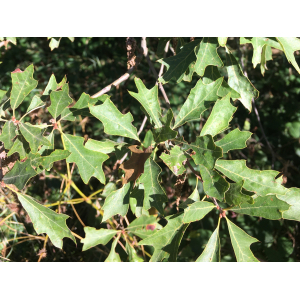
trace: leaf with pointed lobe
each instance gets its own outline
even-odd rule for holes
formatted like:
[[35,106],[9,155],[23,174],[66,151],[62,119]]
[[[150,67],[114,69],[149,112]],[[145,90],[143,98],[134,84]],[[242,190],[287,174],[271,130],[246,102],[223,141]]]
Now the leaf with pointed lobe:
[[194,191],[192,193],[185,202],[181,203],[179,206],[179,208],[183,208],[184,209],[188,207],[188,205],[192,204],[196,202],[200,201],[200,198],[198,190],[198,179],[197,177],[197,181]]
[[233,181],[238,182],[244,180],[245,182],[243,186],[246,190],[254,192],[261,196],[265,196],[270,193],[275,194],[283,195],[286,193],[287,189],[282,186],[281,184],[276,182],[274,178],[278,175],[279,172],[271,170],[262,171],[250,169],[246,166],[246,160],[218,160],[215,165],[215,168]]
[[248,131],[241,131],[237,128],[236,128],[223,137],[221,140],[215,142],[215,144],[223,149],[223,153],[226,153],[231,150],[247,148],[246,141],[251,137],[252,133]]
[[261,195],[254,199],[254,204],[244,203],[229,209],[237,213],[245,214],[253,216],[261,217],[267,219],[274,220],[278,220],[283,218],[283,211],[289,211],[290,205],[285,202],[278,199],[276,195],[269,195],[262,197]]
[[147,211],[143,208],[144,196],[144,187],[142,184],[138,184],[133,190],[130,195],[130,200],[129,202],[131,210],[136,216],[138,218],[142,215],[149,215],[148,211]]
[[30,151],[30,147],[29,144],[21,134],[18,134],[16,139],[15,140],[13,145],[10,150],[7,154],[7,156],[9,156],[15,153],[19,153],[20,157],[21,160],[27,157]]
[[189,95],[187,99],[181,108],[179,113],[175,120],[175,125],[174,123],[173,129],[181,126],[190,121],[199,120],[202,113],[207,110],[211,103],[215,101],[219,98],[217,92],[224,78],[220,78],[210,84],[204,84],[200,78],[194,88],[192,88]]
[[229,187],[229,183],[215,170],[210,169],[205,167],[204,165],[200,165],[200,173],[203,180],[203,187],[204,191],[208,196],[213,197],[219,200],[220,201],[224,201],[225,193],[226,192],[228,191]]
[[291,188],[289,189],[288,189],[285,195],[276,195],[280,200],[284,201],[289,205],[291,205],[289,209],[287,211],[283,211],[283,218],[286,219],[291,220],[300,221],[300,189],[298,188]]
[[220,46],[225,47],[227,42],[228,37],[218,37],[218,42]]
[[160,120],[161,116],[161,110],[160,105],[158,99],[158,85],[155,85],[152,89],[148,90],[143,83],[141,79],[137,78],[135,78],[135,83],[138,90],[138,93],[130,92],[129,90],[129,94],[137,100],[138,100],[143,107],[154,122],[156,128],[158,128],[162,126],[162,124]]
[[243,193],[242,191],[242,187],[243,187],[244,182],[242,179],[242,181],[235,183],[230,183],[230,187],[228,191],[225,194],[225,201],[228,205],[233,206],[231,205],[238,206],[239,206],[244,203],[247,202],[251,204],[255,203],[254,202],[252,197]]
[[62,112],[65,108],[73,102],[72,98],[69,95],[69,86],[68,84],[64,84],[61,90],[57,91],[52,91],[50,95],[51,104],[48,108],[49,113],[53,116],[55,120]]
[[183,46],[178,54],[174,56],[163,59],[158,60],[160,63],[165,65],[167,69],[167,72],[163,74],[163,76],[159,78],[159,83],[160,81],[163,85],[169,81],[174,77],[177,83],[181,81],[183,77],[185,72],[191,63],[195,61],[196,59],[194,49],[200,42],[200,40],[196,40],[184,45]]
[[121,259],[118,253],[116,253],[115,249],[117,245],[119,237],[118,236],[115,240],[114,238],[113,244],[112,242],[111,250],[108,256],[105,261],[106,262],[121,262]]
[[183,174],[186,170],[184,163],[187,159],[187,157],[183,151],[181,151],[179,146],[174,146],[170,152],[170,154],[162,153],[160,157],[163,161],[176,176]]
[[85,226],[87,227],[84,227],[85,234],[85,238],[80,241],[84,244],[83,245],[82,251],[85,251],[100,244],[105,245],[119,232],[116,230],[108,229],[104,229],[102,228],[98,230],[96,230],[96,228]]
[[218,41],[217,38],[213,37],[204,37],[201,42],[200,45],[195,48],[195,52],[197,59],[195,65],[195,71],[199,76],[203,76],[205,71],[205,68],[209,65],[213,65],[218,67],[222,67],[223,63],[217,52],[218,45]]
[[215,206],[213,203],[205,201],[198,201],[194,203],[187,206],[189,207],[185,208],[184,213],[183,222],[186,223],[194,222],[200,220],[208,214]]
[[105,154],[87,149],[83,144],[84,142],[84,138],[67,134],[61,134],[66,148],[72,154],[67,158],[67,162],[70,163],[75,162],[79,170],[80,175],[85,184],[87,184],[91,177],[96,177],[101,183],[105,184],[105,176],[102,167],[103,162],[107,160],[109,156]]
[[2,132],[0,136],[0,141],[2,141],[4,145],[5,149],[9,150],[10,149],[11,149],[14,143],[14,141],[13,141],[16,136],[16,127],[12,121],[7,121],[4,125],[2,129]]
[[62,88],[66,83],[67,79],[66,76],[64,77],[60,83],[57,83],[56,79],[54,74],[52,74],[46,87],[43,93],[43,96],[47,96],[51,94],[52,91],[56,91],[58,88]]
[[221,261],[221,257],[220,253],[221,245],[219,235],[219,224],[218,226],[212,234],[206,246],[201,255],[197,258],[196,262],[219,262]]
[[44,145],[49,146],[51,145],[50,141],[43,136],[43,134],[45,130],[26,122],[27,123],[19,123],[19,125],[20,131],[26,140],[29,144],[32,152],[35,153],[38,151],[39,146]]
[[155,207],[163,216],[164,214],[163,203],[168,201],[167,197],[164,190],[160,184],[158,179],[160,172],[161,174],[161,169],[157,163],[150,157],[146,161],[144,167],[144,172],[140,178],[140,183],[143,183],[144,187],[144,206],[143,206],[145,210],[149,210],[151,207]]
[[37,175],[37,172],[32,168],[30,159],[27,159],[26,161],[22,163],[18,161],[17,160],[13,167],[8,173],[6,173],[3,179],[3,182],[7,184],[13,184],[20,190],[24,188],[29,179]]
[[121,164],[119,168],[125,171],[125,176],[123,179],[123,184],[125,184],[131,181],[135,182],[140,176],[144,171],[144,165],[147,159],[148,159],[152,152],[152,148],[151,146],[144,150],[138,149],[137,150],[137,145],[134,145],[127,148],[132,152],[132,154],[129,160]]
[[37,86],[38,82],[37,80],[33,79],[34,68],[32,64],[31,63],[23,72],[19,69],[11,73],[12,81],[12,88],[10,96],[10,101],[13,112],[20,105],[28,94]]
[[39,154],[44,155],[48,155],[50,152],[51,154],[53,149],[54,151],[54,130],[52,130],[49,135],[45,137],[50,143],[50,146],[43,145],[38,152]]
[[182,80],[187,82],[191,82],[193,77],[193,75],[195,71],[195,62],[192,62],[189,66],[186,72],[185,72],[183,77]]
[[29,106],[26,111],[26,113],[28,113],[33,110],[37,108],[45,105],[45,104],[41,99],[39,96],[35,95],[32,99]]
[[237,109],[237,108],[230,104],[230,92],[229,94],[216,102],[208,119],[203,127],[201,131],[200,136],[208,135],[214,136],[228,128],[229,124],[233,117],[233,115]]
[[251,112],[252,106],[252,98],[256,99],[259,95],[259,93],[255,87],[254,87],[250,81],[243,73],[240,66],[233,55],[232,55],[228,49],[227,47],[226,50],[226,67],[228,75],[228,85],[233,89],[238,92],[241,96],[238,100]]
[[266,62],[273,59],[272,56],[272,50],[270,46],[266,45],[264,45],[262,51],[261,59],[261,63],[260,67],[262,75],[264,76],[265,70],[267,69]]
[[90,109],[91,114],[97,118],[103,123],[104,127],[104,132],[111,135],[115,135],[122,136],[134,139],[140,141],[137,135],[137,129],[130,123],[134,120],[130,112],[124,115],[123,115],[108,98],[102,105],[95,106],[91,106]]
[[136,251],[133,246],[131,246],[127,241],[126,243],[126,247],[125,245],[128,254],[128,258],[129,262],[142,262],[145,260],[142,257],[138,256]]
[[250,236],[244,231],[233,223],[227,218],[226,219],[230,236],[233,247],[237,261],[238,262],[258,262],[257,258],[254,256],[250,249],[250,245],[253,243],[258,241],[258,240]]
[[103,222],[107,220],[113,216],[117,214],[124,216],[126,215],[129,207],[129,202],[131,183],[126,183],[128,184],[123,185],[123,187],[115,191],[111,192],[107,198],[106,197],[105,202],[102,208],[104,211],[104,213],[102,221]]
[[55,247],[62,249],[63,244],[62,240],[65,236],[73,240],[76,245],[76,240],[69,229],[66,224],[66,220],[69,216],[62,214],[58,214],[35,201],[32,197],[18,193],[17,194],[18,198],[24,208],[27,212],[33,224],[35,231],[39,234],[44,233],[48,235],[51,241]]

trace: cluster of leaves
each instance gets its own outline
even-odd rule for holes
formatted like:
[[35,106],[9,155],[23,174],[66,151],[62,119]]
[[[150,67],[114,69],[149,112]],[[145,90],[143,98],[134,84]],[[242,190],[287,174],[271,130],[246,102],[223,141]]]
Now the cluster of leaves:
[[[107,94],[94,98],[84,92],[75,103],[69,94],[69,86],[65,77],[59,84],[53,74],[42,94],[33,96],[25,113],[21,115],[17,109],[37,85],[32,64],[23,71],[17,69],[11,73],[13,87],[8,91],[1,91],[1,120],[4,124],[0,138],[5,150],[4,158],[17,154],[19,158],[3,178],[3,184],[16,195],[29,216],[37,233],[46,233],[55,247],[62,248],[62,238],[67,237],[75,241],[74,234],[66,224],[67,215],[55,212],[23,192],[30,179],[37,175],[50,170],[57,161],[66,160],[68,175],[55,171],[80,194],[72,178],[69,163],[75,164],[82,180],[86,185],[94,176],[106,187],[100,196],[106,200],[97,208],[102,217],[101,222],[107,223],[108,229],[84,226],[85,238],[81,239],[84,251],[101,244],[105,245],[114,238],[107,261],[122,261],[115,249],[122,236],[126,243],[125,250],[130,261],[144,261],[136,252],[144,246],[152,246],[150,261],[176,261],[178,249],[185,231],[191,223],[200,221],[213,210],[218,211],[218,223],[197,261],[220,261],[221,242],[219,228],[224,217],[237,261],[258,261],[250,249],[250,245],[257,241],[227,218],[228,212],[275,220],[285,219],[300,221],[300,190],[296,188],[285,188],[282,184],[282,178],[277,171],[270,170],[262,171],[248,168],[245,160],[228,160],[228,153],[233,150],[245,148],[252,132],[235,129],[226,134],[240,102],[251,113],[253,98],[258,99],[258,91],[244,74],[240,65],[227,44],[227,38],[201,38],[185,44],[182,39],[178,39],[175,55],[158,61],[168,69],[158,81],[165,86],[171,79],[180,84],[183,80],[188,82],[199,77],[176,116],[171,108],[163,112],[158,95],[158,84],[149,90],[140,78],[134,78],[137,92],[129,91],[130,95],[138,101],[149,122],[149,127],[144,140],[140,138],[131,113],[122,114]],[[198,190],[198,179],[193,193],[177,206],[178,212],[165,217],[168,197],[160,179],[161,169],[159,161],[179,180],[191,174],[201,181],[205,195],[201,201]],[[272,47],[283,51],[290,62],[300,71],[293,54],[300,49],[300,40],[295,38],[240,38],[240,44],[249,43],[253,45],[253,65],[261,64],[261,73],[265,74],[266,62],[271,59]],[[93,117],[104,125],[104,134],[126,138],[120,141],[87,139],[77,135],[65,133],[63,128],[83,117]],[[120,160],[129,150],[132,156],[118,168],[124,172],[121,187],[111,189],[111,182],[107,183],[102,164],[114,155]],[[186,141],[180,130],[188,123],[200,120],[207,111],[210,115],[194,140]],[[25,121],[30,113],[43,107],[49,114],[48,123],[34,124]],[[136,218],[120,230],[114,221],[114,217],[126,218],[129,208]],[[163,37],[158,44],[158,52],[165,46],[169,39]],[[57,147],[54,139],[56,133],[60,134],[61,142]],[[225,63],[219,54],[220,49],[225,50]],[[167,223],[163,228],[158,222],[161,218]],[[91,202],[92,194],[84,200]],[[191,164],[195,165],[200,175],[194,169]]]

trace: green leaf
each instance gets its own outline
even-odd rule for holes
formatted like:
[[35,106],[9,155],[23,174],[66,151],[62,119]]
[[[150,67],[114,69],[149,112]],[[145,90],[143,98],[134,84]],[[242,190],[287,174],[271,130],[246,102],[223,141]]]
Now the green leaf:
[[165,84],[173,78],[175,78],[175,79],[177,83],[181,81],[183,77],[185,72],[189,66],[192,62],[196,61],[196,57],[195,54],[194,49],[200,42],[200,40],[195,40],[183,46],[178,54],[174,56],[163,59],[157,60],[162,64],[163,64],[167,67],[167,71],[163,76],[158,79],[161,83]]
[[32,99],[30,104],[26,111],[26,113],[28,113],[33,110],[39,107],[47,105],[41,100],[41,98],[39,96],[35,95]]
[[217,159],[223,156],[222,153],[222,148],[216,146],[211,135],[207,135],[203,136],[199,136],[197,137],[195,142],[191,144],[186,143],[185,141],[175,140],[183,144],[182,149],[185,150],[191,149],[195,151],[195,154],[192,155],[193,161],[194,159],[195,164],[199,165],[201,164],[210,169],[212,169],[214,166]]
[[243,193],[242,192],[242,186],[243,188],[244,181],[240,181],[242,182],[232,183],[230,183],[230,187],[228,191],[226,192],[225,197],[225,201],[228,205],[233,206],[233,205],[238,206],[239,206],[243,203],[247,202],[251,204],[255,203],[254,202],[253,198],[250,196]]
[[[128,144],[123,142],[116,142],[108,139],[102,140],[104,141],[99,141],[91,139],[88,139],[88,140],[85,145],[85,146],[87,149],[107,154],[114,152],[114,151],[118,152],[118,151],[123,153],[124,151],[125,150],[125,152],[129,150],[125,147],[129,145]],[[127,149],[123,149],[124,148],[125,148]]]
[[147,148],[150,146],[154,146],[155,144],[155,143],[152,131],[150,130],[149,129],[146,133],[143,143],[144,147]]
[[299,39],[295,37],[276,37],[282,47],[284,52],[286,56],[288,61],[293,65],[299,74],[300,74],[300,69],[298,65],[294,56],[294,52],[298,50],[300,50],[300,39]]
[[259,95],[259,93],[249,80],[243,73],[240,66],[234,57],[226,47],[226,67],[228,75],[228,85],[240,94],[241,96],[242,97],[238,98],[245,107],[251,112],[252,106],[252,98],[256,99]]
[[27,195],[23,195],[19,193],[17,193],[19,199],[22,205],[27,212],[33,224],[35,230],[38,234],[45,233],[48,235],[53,245],[61,249],[63,244],[62,240],[65,236],[73,240],[76,245],[76,240],[69,229],[66,224],[66,220],[69,216],[62,214],[58,214],[51,210],[38,203],[31,197]]
[[146,229],[147,229],[147,225],[153,225],[151,228],[151,230],[155,230],[152,227],[156,228],[157,224],[156,216],[150,215],[149,216],[145,215],[142,215],[138,218],[137,218],[128,225],[126,229],[127,230],[133,233],[137,230]]
[[49,155],[45,156],[41,156],[40,154],[36,154],[36,157],[31,159],[31,165],[34,167],[39,167],[40,165],[45,169],[49,171],[52,167],[54,162],[59,161],[65,159],[72,153],[68,152],[70,151],[57,149],[54,151]]
[[7,156],[9,156],[17,152],[18,154],[19,152],[20,158],[21,160],[27,157],[29,152],[30,152],[30,148],[28,143],[21,134],[18,134],[16,139],[13,145],[10,150],[7,154]]
[[300,189],[296,188],[290,188],[285,195],[277,195],[277,196],[280,200],[284,201],[288,204],[291,205],[289,209],[289,210],[283,212],[283,218],[286,219],[300,221]]
[[184,209],[188,207],[188,205],[192,204],[198,201],[200,201],[200,198],[198,190],[198,177],[197,180],[195,188],[191,195],[186,200],[186,201],[180,204],[179,207]]
[[119,189],[110,193],[108,197],[105,200],[105,202],[102,208],[104,211],[104,213],[102,221],[103,222],[115,215],[118,214],[122,216],[126,216],[129,207],[129,203],[130,189],[131,185],[130,182],[129,182]]
[[51,131],[51,132],[46,138],[50,143],[52,145],[48,146],[43,145],[38,152],[39,153],[42,155],[46,155],[50,152],[53,152],[50,150],[54,150],[54,130]]
[[43,145],[50,146],[52,146],[51,145],[50,141],[43,136],[43,134],[45,130],[26,122],[27,123],[19,123],[19,127],[22,134],[26,140],[29,144],[32,152],[35,153],[38,151],[39,146]]
[[184,81],[191,82],[192,80],[193,75],[195,71],[195,62],[192,62],[189,66],[187,70],[184,74],[183,78],[181,79]]
[[0,141],[2,141],[4,145],[5,149],[9,150],[10,149],[11,149],[14,143],[13,139],[16,137],[16,127],[12,121],[7,121],[4,125],[2,129],[2,132],[0,136]]
[[206,168],[204,165],[200,165],[200,173],[203,180],[203,187],[204,191],[208,196],[213,197],[221,201],[223,201],[225,194],[225,193],[229,188],[229,184],[217,171],[210,169]]
[[160,119],[161,117],[161,110],[160,105],[158,99],[158,85],[155,85],[152,89],[148,90],[143,83],[141,79],[137,78],[135,78],[135,83],[138,90],[138,93],[136,93],[128,91],[130,95],[139,101],[153,121],[156,127],[157,128],[162,126]]
[[66,85],[63,85],[62,90],[58,91],[52,91],[50,95],[51,103],[50,107],[48,107],[48,110],[49,112],[53,117],[55,119],[60,115],[65,108],[73,102],[72,98],[69,95],[69,88],[68,84],[64,84]]
[[142,215],[149,215],[148,211],[147,211],[143,208],[144,194],[144,187],[142,184],[138,184],[133,190],[130,195],[130,202],[129,202],[131,210],[136,216],[138,218]]
[[213,233],[210,238],[205,248],[202,253],[198,258],[196,261],[197,262],[220,262],[221,259],[220,252],[221,247],[219,235],[219,223],[218,226]]
[[173,139],[177,136],[177,132],[171,129],[172,124],[174,119],[173,112],[171,109],[169,109],[166,114],[165,116],[160,118],[162,125],[163,126],[155,129],[153,129],[153,134],[154,140],[156,143],[160,143],[165,141],[168,140]]
[[64,77],[60,83],[57,83],[56,79],[54,74],[52,74],[46,87],[43,93],[43,96],[47,96],[51,94],[52,91],[56,91],[58,88],[62,88],[66,83],[67,79],[66,76]]
[[157,262],[165,260],[173,262],[177,261],[177,251],[184,233],[189,224],[184,224],[183,221],[184,213],[179,213],[174,215],[167,217],[168,223],[165,227],[149,237],[144,239],[138,243],[141,245],[150,245],[154,247],[154,252],[150,260],[152,262]]
[[265,196],[270,193],[275,194],[279,194],[283,195],[288,191],[281,184],[276,182],[274,178],[278,175],[279,172],[271,170],[262,171],[249,169],[246,165],[246,160],[218,160],[215,165],[215,168],[221,172],[226,176],[232,180],[238,182],[244,180],[245,182],[243,186],[246,190],[254,192],[261,196]]
[[33,79],[34,68],[32,64],[31,64],[23,71],[17,72],[13,72],[11,73],[12,81],[12,88],[11,92],[10,99],[11,106],[14,112],[16,108],[20,105],[28,94],[37,86],[38,82],[37,80]]
[[30,159],[27,159],[25,162],[21,163],[17,160],[11,171],[6,174],[3,179],[4,183],[9,184],[13,184],[20,190],[24,188],[29,179],[37,175],[36,171],[32,168]]
[[167,42],[172,38],[168,37],[161,37],[158,42],[156,54],[158,57],[162,57],[165,51],[165,49]]
[[115,252],[115,250],[118,240],[120,236],[119,236],[115,239],[114,240],[112,244],[111,249],[111,250],[108,257],[106,258],[105,262],[121,262],[121,260],[119,254]]
[[188,206],[184,211],[184,215],[183,222],[186,223],[194,222],[200,220],[206,216],[214,207],[215,209],[215,205],[212,203],[204,201],[198,201]]
[[217,92],[223,80],[223,77],[218,79],[212,83],[207,85],[204,84],[200,78],[197,83],[193,89],[191,89],[190,93],[187,99],[181,109],[177,117],[176,116],[175,124],[173,128],[174,129],[185,124],[187,122],[195,120],[199,120],[202,113],[210,106],[211,102],[216,101],[218,98]]
[[218,37],[218,42],[220,46],[225,47],[227,42],[228,37]]
[[16,37],[6,37],[6,40],[9,41],[15,45],[17,44],[17,42]]
[[226,135],[220,140],[215,142],[215,144],[223,149],[223,153],[226,153],[231,150],[247,148],[246,141],[251,137],[252,133],[248,131],[241,131],[237,128],[232,131]]
[[159,182],[158,177],[161,172],[161,168],[150,156],[146,161],[144,165],[144,172],[140,178],[140,183],[143,183],[144,187],[144,206],[143,206],[145,210],[149,210],[151,207],[155,207],[163,216],[164,214],[163,203],[169,201],[164,191]]
[[60,43],[61,38],[58,39],[58,40],[54,38],[50,38],[50,41],[49,46],[52,52],[55,48],[58,48]]
[[270,46],[266,45],[264,45],[262,50],[261,61],[261,65],[260,67],[262,75],[264,76],[265,70],[267,69],[266,62],[270,60],[272,60],[272,50]]
[[68,134],[61,134],[65,145],[66,150],[70,151],[71,155],[67,157],[67,162],[70,163],[75,162],[79,170],[81,177],[86,185],[92,176],[97,178],[101,183],[105,184],[105,176],[102,167],[103,162],[107,160],[109,156],[105,154],[87,149],[83,144],[84,142],[84,138],[70,135]]
[[137,129],[130,123],[134,120],[130,112],[124,115],[123,115],[108,98],[102,105],[90,107],[91,114],[97,118],[103,123],[104,127],[104,132],[108,134],[127,137],[140,141],[137,135]]
[[260,196],[254,199],[254,204],[244,203],[230,209],[231,210],[237,213],[245,214],[264,218],[272,220],[277,220],[283,218],[283,211],[288,211],[290,205],[285,202],[280,200],[274,195],[268,195],[263,197]]
[[144,259],[138,256],[135,249],[132,246],[126,242],[126,246],[125,246],[128,253],[128,256],[129,262],[143,262],[144,260]]
[[195,48],[195,53],[197,58],[195,66],[195,71],[198,75],[203,76],[205,71],[205,69],[208,65],[212,65],[220,67],[224,66],[223,65],[223,63],[219,56],[217,52],[218,45],[218,41],[217,38],[213,37],[204,37],[201,42],[200,45]]
[[102,228],[98,230],[96,230],[96,228],[85,226],[87,227],[84,227],[85,234],[85,238],[80,241],[84,244],[83,245],[82,251],[85,251],[100,244],[106,245],[118,232],[117,230],[108,229],[104,229]]
[[[202,79],[204,84],[208,85],[220,78],[221,78],[221,74],[219,72],[218,68],[214,66],[207,66],[204,75]],[[221,85],[218,90],[217,93],[218,96],[223,97],[227,95],[229,93],[231,93],[231,97],[232,99],[236,99],[241,97],[240,94],[230,87],[229,86],[225,80],[223,80]]]
[[183,163],[187,160],[187,158],[184,152],[180,150],[180,147],[176,146],[174,146],[170,152],[170,154],[162,153],[160,157],[163,161],[176,176],[183,174],[186,170],[186,169]]
[[234,250],[237,261],[238,262],[258,262],[257,257],[256,259],[250,249],[250,245],[253,243],[258,241],[258,240],[250,236],[240,228],[233,223],[227,218],[226,218],[231,240]]
[[200,136],[208,135],[209,134],[213,136],[214,136],[228,128],[229,124],[229,123],[232,119],[235,112],[237,108],[230,104],[230,94],[227,95],[220,100],[217,100],[208,119],[203,127],[201,131]]

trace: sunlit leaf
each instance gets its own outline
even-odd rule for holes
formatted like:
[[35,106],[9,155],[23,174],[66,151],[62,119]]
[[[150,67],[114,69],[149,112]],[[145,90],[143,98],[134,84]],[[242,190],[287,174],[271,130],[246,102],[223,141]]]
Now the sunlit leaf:
[[186,223],[194,222],[200,220],[208,214],[215,206],[213,203],[205,201],[198,201],[188,206],[184,211],[184,215],[183,222]]
[[3,142],[5,149],[9,150],[10,149],[11,149],[14,143],[13,139],[16,137],[16,127],[12,121],[7,121],[4,125],[2,129],[2,132],[0,136],[0,141]]

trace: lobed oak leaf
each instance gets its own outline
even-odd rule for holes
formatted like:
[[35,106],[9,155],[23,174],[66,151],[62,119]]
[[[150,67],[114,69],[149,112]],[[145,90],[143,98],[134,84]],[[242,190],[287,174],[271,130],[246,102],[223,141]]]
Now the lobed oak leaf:
[[120,165],[120,169],[124,170],[125,174],[125,176],[123,179],[123,185],[127,184],[128,182],[133,181],[135,182],[138,177],[144,172],[144,166],[145,162],[149,157],[151,154],[152,150],[152,146],[150,146],[144,150],[138,149],[137,150],[137,145],[134,145],[127,148],[132,152],[132,154],[129,160]]

